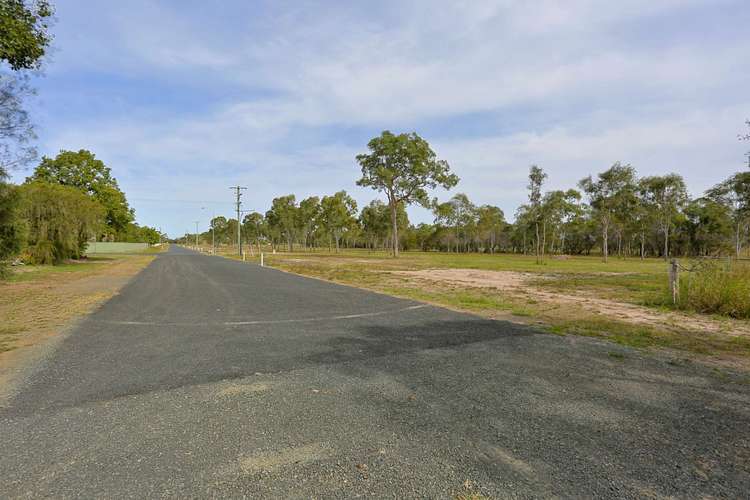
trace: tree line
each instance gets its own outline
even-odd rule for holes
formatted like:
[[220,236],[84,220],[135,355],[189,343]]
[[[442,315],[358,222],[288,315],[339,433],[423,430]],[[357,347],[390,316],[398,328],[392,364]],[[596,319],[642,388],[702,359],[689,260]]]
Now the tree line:
[[134,223],[134,212],[108,167],[92,153],[86,150],[74,151],[62,151],[54,158],[43,157],[31,176],[21,185],[4,184],[7,194],[4,204],[6,216],[0,225],[0,229],[3,233],[3,244],[7,256],[21,255],[26,261],[41,264],[53,264],[83,256],[89,241],[147,242],[153,244],[158,243],[164,237],[156,229]]
[[[395,255],[400,250],[495,253],[506,252],[536,255],[540,263],[548,254],[575,255],[598,253],[606,261],[610,255],[646,257],[743,255],[750,237],[750,170],[736,173],[695,198],[690,198],[684,179],[676,173],[639,178],[633,166],[616,162],[608,169],[580,180],[574,189],[544,191],[548,176],[540,166],[530,166],[528,181],[528,201],[516,210],[512,223],[498,206],[474,204],[465,193],[457,193],[447,200],[428,199],[426,188],[455,186],[459,181],[446,162],[437,159],[425,140],[413,133],[396,135],[386,132],[369,143],[370,153],[356,157],[364,174],[358,185],[374,187],[386,194],[387,203],[376,199],[360,209],[346,190],[324,197],[311,196],[300,201],[292,194],[275,198],[268,211],[247,213],[239,223],[244,242],[259,248],[268,244],[275,250],[326,248],[337,252],[341,247],[391,250]],[[231,244],[236,238],[238,220],[218,217],[212,220],[209,230],[197,236],[204,243]],[[418,203],[432,210],[433,223],[410,224],[406,208],[409,203]]]
[[108,167],[88,151],[62,151],[54,158],[43,158],[29,178],[20,186],[8,182],[10,170],[29,165],[37,159],[34,128],[27,109],[27,99],[35,93],[30,84],[30,73],[39,71],[52,39],[49,28],[55,10],[46,0],[0,0],[0,276],[6,273],[8,261],[20,255],[30,262],[48,264],[82,256],[89,240],[157,243],[162,236],[153,228],[139,226],[134,221],[134,213]]

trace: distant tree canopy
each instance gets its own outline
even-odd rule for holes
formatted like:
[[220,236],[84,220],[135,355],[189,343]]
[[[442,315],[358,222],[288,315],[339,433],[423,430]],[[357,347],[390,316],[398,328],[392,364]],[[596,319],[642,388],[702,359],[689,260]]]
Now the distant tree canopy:
[[52,38],[48,31],[48,25],[53,13],[53,8],[47,0],[38,0],[31,2],[20,0],[0,0],[0,59],[8,63],[13,70],[30,69],[38,67],[47,50]]
[[91,152],[86,150],[76,151],[62,151],[54,158],[44,157],[29,180],[34,181],[39,180],[50,183],[73,187],[82,191],[92,197],[106,209],[106,233],[117,238],[125,234],[128,230],[128,226],[134,219],[134,212],[128,205],[125,195],[120,189],[116,180],[111,174],[111,170]]

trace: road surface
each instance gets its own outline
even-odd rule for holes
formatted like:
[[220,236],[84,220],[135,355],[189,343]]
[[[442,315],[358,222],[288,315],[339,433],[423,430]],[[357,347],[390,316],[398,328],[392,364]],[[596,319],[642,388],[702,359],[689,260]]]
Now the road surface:
[[532,329],[455,312],[174,247],[160,256],[110,301],[75,327],[0,412],[0,497],[155,498],[159,497],[350,498],[358,496],[450,498],[473,491],[493,498],[657,498],[746,497],[750,491],[750,386],[696,365],[670,362],[665,356],[648,355],[593,339],[539,334]]

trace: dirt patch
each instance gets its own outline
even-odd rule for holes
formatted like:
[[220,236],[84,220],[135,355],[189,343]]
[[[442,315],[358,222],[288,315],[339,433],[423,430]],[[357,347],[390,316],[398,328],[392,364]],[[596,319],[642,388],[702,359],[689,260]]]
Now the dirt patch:
[[234,396],[244,394],[262,393],[267,392],[270,388],[269,384],[261,383],[242,384],[234,383],[228,384],[218,392],[218,396]]
[[750,336],[750,325],[744,322],[729,320],[719,320],[708,317],[700,317],[672,311],[660,311],[642,306],[595,297],[584,293],[572,295],[544,290],[532,283],[541,279],[554,279],[554,276],[541,276],[537,274],[508,271],[493,271],[469,269],[426,269],[414,271],[392,271],[391,274],[419,281],[443,285],[447,284],[475,288],[484,288],[502,291],[509,295],[532,300],[550,306],[575,306],[589,313],[630,323],[672,329],[676,326],[680,328],[721,334],[731,336]]
[[276,451],[265,452],[246,457],[240,458],[240,468],[244,473],[249,474],[260,472],[272,471],[287,465],[299,465],[325,459],[331,456],[332,451],[326,443],[315,443],[303,446],[286,448]]

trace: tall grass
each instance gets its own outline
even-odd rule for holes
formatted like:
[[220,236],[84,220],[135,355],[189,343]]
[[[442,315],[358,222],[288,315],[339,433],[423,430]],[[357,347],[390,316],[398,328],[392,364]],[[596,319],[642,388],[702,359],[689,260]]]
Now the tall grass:
[[697,267],[693,271],[681,273],[679,288],[678,308],[697,312],[718,314],[736,318],[750,319],[750,263],[744,262],[707,262]]

